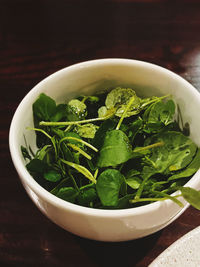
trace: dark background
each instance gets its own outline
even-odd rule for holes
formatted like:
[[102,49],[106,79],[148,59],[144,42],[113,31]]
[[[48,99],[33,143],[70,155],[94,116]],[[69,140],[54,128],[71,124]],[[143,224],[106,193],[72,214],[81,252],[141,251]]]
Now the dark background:
[[86,266],[90,267],[97,266],[147,266],[166,248],[176,240],[200,224],[200,213],[190,207],[181,217],[163,230],[148,237],[138,240],[120,243],[106,243],[91,241],[77,237],[63,230],[44,217],[29,199],[21,185],[11,161],[8,145],[8,135],[10,123],[16,107],[29,90],[45,77],[62,68],[78,62],[92,59],[112,57],[137,59],[151,62],[167,68],[179,74],[200,90],[200,1],[188,0],[173,1],[169,0],[101,0],[97,1],[81,0],[0,0],[0,100],[1,120],[0,127],[1,145],[0,164],[0,266],[51,266]]

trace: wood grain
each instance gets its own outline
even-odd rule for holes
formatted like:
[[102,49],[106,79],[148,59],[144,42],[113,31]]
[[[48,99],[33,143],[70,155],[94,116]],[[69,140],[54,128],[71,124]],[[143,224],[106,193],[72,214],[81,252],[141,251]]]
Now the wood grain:
[[112,57],[137,59],[152,62],[167,68],[179,74],[200,90],[200,1],[135,0],[106,0],[99,1],[79,0],[58,1],[52,0],[4,0],[0,0],[0,83],[1,89],[0,108],[1,114],[0,135],[1,141],[0,145],[1,151],[0,157],[1,167],[0,192],[0,266],[70,266],[132,266],[141,267],[146,266],[167,247],[180,237],[200,224],[200,213],[190,207],[178,220],[163,230],[151,236],[138,240],[120,243],[105,243],[86,240],[75,236],[59,228],[41,214],[29,199],[21,185],[11,161],[8,145],[8,136],[11,119],[18,104],[29,90],[45,77],[62,68],[72,64],[91,59]]

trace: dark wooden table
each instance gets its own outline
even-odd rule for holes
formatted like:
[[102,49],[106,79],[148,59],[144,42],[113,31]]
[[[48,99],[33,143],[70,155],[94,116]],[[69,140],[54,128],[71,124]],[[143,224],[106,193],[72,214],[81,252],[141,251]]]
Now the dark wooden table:
[[82,0],[67,0],[63,1],[43,0],[0,0],[0,76],[1,102],[0,107],[1,113],[0,134],[1,138],[0,171],[0,266],[39,266],[69,266],[85,266],[89,267],[98,266],[147,266],[165,249],[171,244],[189,231],[200,225],[200,213],[191,207],[178,219],[163,230],[148,237],[138,240],[120,243],[106,243],[91,241],[77,237],[61,229],[41,214],[28,197],[19,181],[11,160],[8,145],[8,135],[11,119],[18,104],[31,88],[48,75],[62,68],[78,62],[92,59],[112,57],[129,58],[143,60],[158,64],[179,74],[200,90],[200,1],[188,0],[173,1],[169,0],[102,0],[96,1]]

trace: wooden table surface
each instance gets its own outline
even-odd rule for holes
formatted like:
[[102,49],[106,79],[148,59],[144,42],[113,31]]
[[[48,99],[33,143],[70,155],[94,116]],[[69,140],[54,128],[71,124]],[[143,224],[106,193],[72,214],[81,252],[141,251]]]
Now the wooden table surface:
[[163,230],[148,237],[132,241],[120,243],[109,243],[97,242],[80,238],[58,227],[43,215],[30,200],[20,182],[11,160],[8,145],[8,136],[10,123],[16,107],[29,90],[45,77],[62,68],[72,64],[87,60],[112,57],[145,60],[165,67],[179,74],[200,90],[200,1],[187,0],[102,0],[96,1],[82,0],[12,0],[0,0],[0,87],[1,91],[0,106],[1,113],[0,134],[1,138],[0,171],[0,266],[4,267],[11,266],[29,267],[52,266],[85,266],[90,267],[103,266],[134,266],[138,267],[147,266],[164,250],[176,240],[200,224],[200,213],[191,207],[178,219]]

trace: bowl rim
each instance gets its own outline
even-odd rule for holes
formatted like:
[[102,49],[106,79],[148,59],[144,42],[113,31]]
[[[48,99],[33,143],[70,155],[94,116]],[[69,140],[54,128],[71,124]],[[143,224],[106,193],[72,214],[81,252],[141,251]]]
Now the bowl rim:
[[[33,177],[29,174],[22,161],[19,154],[19,149],[17,146],[17,139],[15,133],[19,121],[22,116],[23,110],[26,103],[40,88],[43,84],[50,80],[63,75],[64,73],[72,70],[78,68],[90,67],[91,65],[108,64],[123,64],[132,66],[133,65],[143,66],[146,68],[152,68],[158,71],[163,72],[177,79],[186,84],[186,87],[194,93],[200,100],[200,95],[193,85],[192,85],[186,80],[182,77],[175,73],[161,66],[148,62],[139,60],[122,58],[104,58],[100,59],[96,59],[85,61],[78,63],[65,67],[51,74],[42,80],[33,87],[24,97],[21,101],[16,109],[11,122],[9,132],[9,147],[11,156],[13,163],[22,183],[28,186],[30,189],[44,200],[53,205],[61,208],[64,210],[69,210],[74,213],[79,213],[86,214],[91,216],[100,217],[108,217],[113,218],[117,217],[130,216],[144,214],[151,214],[151,212],[158,209],[163,205],[173,205],[174,203],[169,199],[162,201],[157,201],[143,206],[125,209],[112,209],[106,210],[87,207],[82,206],[68,202],[57,197],[49,192],[36,182]],[[200,171],[199,171],[184,185],[188,187],[191,183],[191,181],[196,175],[200,176]],[[180,208],[179,211],[189,206],[188,202],[184,208]],[[178,192],[173,193],[177,194]]]

